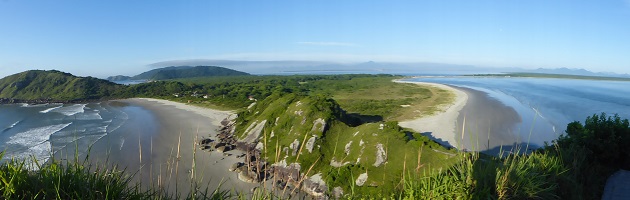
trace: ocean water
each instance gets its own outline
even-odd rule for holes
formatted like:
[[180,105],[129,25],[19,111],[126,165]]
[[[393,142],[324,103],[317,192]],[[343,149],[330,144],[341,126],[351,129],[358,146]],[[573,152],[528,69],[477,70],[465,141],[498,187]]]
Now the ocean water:
[[137,84],[146,83],[149,81],[147,80],[126,80],[122,81],[111,81],[118,84],[129,85],[133,85]]
[[518,112],[522,121],[514,126],[513,130],[506,134],[520,134],[519,140],[513,143],[529,142],[536,146],[542,146],[545,142],[549,142],[564,133],[567,124],[574,121],[584,122],[586,117],[604,112],[610,115],[617,114],[623,118],[630,119],[630,82],[616,81],[584,80],[539,78],[466,77],[428,77],[411,79],[408,81],[414,81],[438,83],[473,89],[487,93],[490,97],[498,100]]
[[67,148],[77,149],[79,154],[84,154],[93,143],[122,127],[129,118],[127,105],[119,105],[107,102],[105,103],[73,104],[44,104],[36,105],[20,104],[0,105],[0,149],[6,152],[0,163],[12,158],[22,159],[34,156],[40,164],[45,162],[55,153]]

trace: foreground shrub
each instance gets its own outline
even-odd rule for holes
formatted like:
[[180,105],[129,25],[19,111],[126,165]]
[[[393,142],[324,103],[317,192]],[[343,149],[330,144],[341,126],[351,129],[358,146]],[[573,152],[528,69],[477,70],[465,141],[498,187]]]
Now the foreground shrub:
[[63,164],[57,161],[53,161],[45,165],[39,165],[35,159],[31,158],[39,170],[33,171],[28,169],[26,160],[18,160],[14,159],[0,166],[0,191],[2,191],[2,197],[8,199],[138,199],[149,196],[149,193],[140,191],[137,185],[130,184],[131,176],[126,176],[124,172],[114,167],[113,169],[104,169],[100,168],[92,169],[77,162]]
[[426,177],[412,179],[406,182],[404,190],[400,196],[406,199],[527,199],[558,199],[559,181],[565,179],[566,169],[559,158],[552,154],[544,152],[535,152],[529,155],[513,154],[503,158],[497,158],[481,155],[477,153],[466,154],[459,163],[443,171],[439,170],[432,172]]

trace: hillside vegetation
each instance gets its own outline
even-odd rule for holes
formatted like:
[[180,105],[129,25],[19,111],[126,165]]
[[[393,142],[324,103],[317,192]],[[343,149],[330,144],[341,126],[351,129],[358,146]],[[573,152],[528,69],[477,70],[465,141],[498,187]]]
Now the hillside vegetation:
[[91,77],[80,77],[54,70],[50,71],[37,70],[33,70],[16,74],[0,79],[0,98],[13,102],[67,102],[93,100],[120,97],[122,91],[124,90],[124,86],[107,81]]
[[183,78],[206,77],[235,76],[246,76],[250,74],[243,72],[221,67],[213,66],[173,66],[169,67],[155,69],[148,71],[132,77],[124,76],[121,75],[117,76],[108,77],[107,79],[111,81],[138,80],[158,80],[179,79]]
[[[240,140],[247,142],[262,150],[263,157],[273,165],[287,167],[299,166],[304,175],[321,177],[329,192],[337,187],[346,192],[353,191],[364,196],[390,194],[403,188],[401,177],[405,168],[414,170],[420,174],[433,170],[445,169],[456,163],[459,157],[456,151],[443,147],[424,136],[401,128],[394,119],[417,117],[418,113],[410,113],[403,105],[427,108],[449,103],[452,98],[447,91],[410,84],[393,83],[392,80],[399,77],[387,75],[337,75],[325,76],[315,75],[313,76],[283,76],[249,77],[234,81],[196,78],[178,80],[182,82],[156,82],[131,86],[133,91],[148,91],[142,95],[160,94],[156,98],[166,98],[174,101],[187,102],[198,105],[229,107],[239,110],[235,133]],[[360,178],[364,177],[359,187],[352,187]],[[355,104],[369,102],[366,106],[356,108]],[[193,94],[203,94],[209,98],[198,98]],[[176,98],[172,93],[187,94]],[[350,94],[359,94],[352,99]]]

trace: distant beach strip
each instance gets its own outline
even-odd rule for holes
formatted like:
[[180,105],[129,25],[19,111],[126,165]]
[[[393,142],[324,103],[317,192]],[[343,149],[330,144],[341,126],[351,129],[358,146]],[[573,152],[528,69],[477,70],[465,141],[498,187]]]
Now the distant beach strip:
[[438,109],[441,111],[428,116],[419,116],[415,119],[398,122],[401,127],[409,128],[431,138],[442,145],[452,147],[466,151],[480,151],[492,154],[498,153],[501,148],[510,152],[512,146],[519,143],[516,141],[526,141],[518,135],[513,133],[516,125],[522,121],[519,114],[512,108],[497,100],[490,97],[484,92],[466,88],[434,83],[399,80],[395,80],[395,82],[402,83],[409,83],[438,88],[452,92],[455,96],[452,102]]
[[442,111],[430,116],[420,116],[417,118],[412,120],[399,122],[400,127],[409,128],[432,138],[432,139],[445,146],[454,147],[459,147],[460,141],[456,139],[456,130],[458,122],[458,116],[468,100],[468,95],[462,91],[458,90],[446,85],[433,83],[417,82],[405,81],[397,80],[398,83],[409,83],[438,88],[450,91],[455,94],[455,97],[452,104],[448,105],[443,105],[443,108],[439,108]]

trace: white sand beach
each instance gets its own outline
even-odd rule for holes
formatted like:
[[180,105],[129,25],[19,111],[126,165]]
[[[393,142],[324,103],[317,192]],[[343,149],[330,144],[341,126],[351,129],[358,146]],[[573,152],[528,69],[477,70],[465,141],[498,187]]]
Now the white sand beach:
[[155,102],[167,106],[172,106],[178,109],[195,113],[206,117],[211,120],[214,124],[218,126],[222,120],[230,116],[235,114],[230,111],[223,111],[207,108],[195,106],[190,105],[182,103],[159,99],[147,98],[137,98],[137,99],[151,102]]
[[456,138],[457,135],[458,119],[460,112],[464,107],[468,100],[468,95],[464,92],[446,85],[433,83],[417,82],[403,81],[397,80],[394,82],[403,83],[409,83],[433,87],[435,87],[449,91],[455,94],[455,98],[452,104],[446,105],[439,109],[442,111],[430,116],[418,116],[420,117],[412,120],[398,122],[401,127],[409,128],[426,135],[429,135],[444,145],[455,147],[457,148],[460,140]]
[[[201,151],[196,144],[203,137],[215,137],[221,121],[230,116],[235,116],[232,112],[215,110],[207,108],[198,107],[176,102],[156,99],[136,98],[115,101],[125,103],[128,109],[140,109],[144,111],[130,112],[129,119],[121,129],[107,136],[94,145],[93,149],[92,160],[126,167],[129,173],[136,173],[134,179],[146,185],[151,184],[166,188],[170,192],[176,192],[186,196],[190,190],[191,180],[199,184],[200,189],[204,190],[208,188],[211,192],[220,185],[224,189],[248,193],[251,189],[260,185],[239,181],[236,173],[227,171],[235,162],[242,162],[242,158],[235,157],[243,152],[233,150],[225,153]],[[143,112],[151,114],[147,115],[134,114]],[[147,123],[144,128],[142,123]]]

